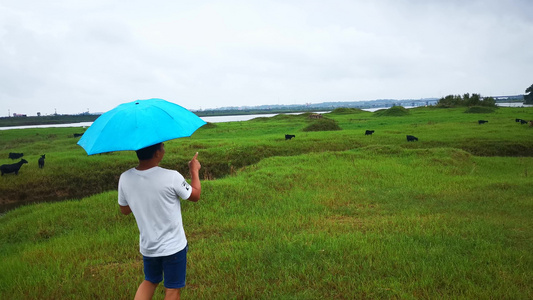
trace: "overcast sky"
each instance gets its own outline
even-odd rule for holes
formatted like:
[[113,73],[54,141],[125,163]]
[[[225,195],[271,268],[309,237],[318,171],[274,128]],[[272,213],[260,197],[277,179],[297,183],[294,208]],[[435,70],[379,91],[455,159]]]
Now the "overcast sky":
[[445,96],[450,94],[477,93],[486,96],[522,94],[533,82],[533,0],[420,0],[238,1],[188,1],[34,0],[0,0],[0,116],[16,113],[32,115],[57,113],[106,112],[121,103],[150,98],[163,98],[192,110],[231,106],[247,106],[267,104],[292,104],[383,99],[413,99]]

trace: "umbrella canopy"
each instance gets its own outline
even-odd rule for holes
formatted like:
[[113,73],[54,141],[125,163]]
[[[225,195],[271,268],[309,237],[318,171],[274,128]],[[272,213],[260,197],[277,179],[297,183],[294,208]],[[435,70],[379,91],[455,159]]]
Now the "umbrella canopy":
[[139,100],[122,104],[98,117],[82,136],[77,144],[84,148],[88,155],[115,151],[132,150],[138,150],[145,147],[169,140],[189,136],[206,123],[196,115],[179,105],[160,99]]

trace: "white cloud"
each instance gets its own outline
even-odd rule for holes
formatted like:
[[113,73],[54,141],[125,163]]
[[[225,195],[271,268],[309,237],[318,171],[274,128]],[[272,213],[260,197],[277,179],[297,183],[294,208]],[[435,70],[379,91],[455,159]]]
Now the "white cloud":
[[533,7],[528,0],[493,1],[423,1],[419,0],[343,1],[103,1],[53,1],[19,0],[0,3],[0,115],[6,115],[8,110],[32,115],[39,111],[46,113],[75,113],[85,111],[106,111],[123,102],[154,97],[164,98],[191,109],[276,103],[294,103],[392,98],[440,97],[448,94],[477,93],[484,95],[514,94],[521,93],[529,86],[532,56],[533,23],[527,14]]

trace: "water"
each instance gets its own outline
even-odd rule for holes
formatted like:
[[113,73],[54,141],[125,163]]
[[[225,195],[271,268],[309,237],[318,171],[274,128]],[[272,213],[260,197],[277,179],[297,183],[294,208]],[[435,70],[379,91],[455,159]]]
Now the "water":
[[80,122],[78,123],[58,124],[54,124],[34,125],[18,126],[0,127],[0,130],[21,129],[36,128],[43,128],[64,127],[81,127],[85,128],[90,126],[93,122]]
[[[246,121],[256,118],[261,117],[272,117],[278,115],[278,112],[273,114],[261,114],[239,115],[215,116],[199,117],[206,122],[213,123],[231,122]],[[81,122],[79,123],[57,124],[31,125],[21,126],[0,127],[0,130],[20,129],[39,128],[67,127],[81,127],[86,128],[92,125],[92,122]],[[366,111],[373,112],[377,110],[386,108],[388,107],[380,107],[382,108],[377,108],[361,109]],[[285,114],[292,115],[303,114],[300,112],[296,113],[283,113]],[[322,112],[312,112],[315,113],[327,113],[330,111],[324,111]],[[407,108],[413,108],[411,107],[404,107]]]
[[[247,121],[255,118],[262,117],[271,117],[279,114],[252,114],[250,115],[236,115],[203,117],[200,118],[206,122],[215,123],[224,122],[228,122]],[[67,127],[81,127],[85,128],[90,126],[93,122],[82,122],[80,123],[58,124],[35,125],[21,126],[0,127],[0,130],[20,129],[35,128]],[[533,105],[525,105],[519,102],[515,102],[511,103],[497,103],[498,106],[507,107],[533,107]],[[361,109],[365,111],[373,112],[380,109],[386,109],[391,107],[380,107],[376,108]],[[418,106],[403,106],[408,109]],[[285,113],[293,115],[301,114],[301,112],[297,113]],[[326,111],[324,112],[313,112],[316,113],[326,113],[330,111]]]
[[529,104],[524,104],[520,102],[513,102],[511,103],[496,103],[497,106],[508,107],[533,107],[533,105]]
[[[279,114],[252,114],[250,115],[237,115],[202,117],[200,118],[206,122],[214,123],[225,122],[230,122],[247,121],[255,118],[262,117],[272,117]],[[41,128],[64,127],[81,127],[86,128],[90,126],[93,122],[82,122],[78,123],[58,124],[33,125],[21,126],[0,127],[0,130],[20,129],[35,128]],[[513,102],[511,103],[497,103],[497,106],[506,107],[533,107],[533,105],[526,105],[522,103],[518,102]],[[363,109],[361,110],[372,112],[376,111],[380,109],[386,109],[391,107],[380,107],[378,108],[373,108]],[[403,106],[408,109],[418,106]],[[297,113],[285,113],[293,115],[301,114],[301,112]],[[325,111],[323,112],[314,112],[317,113],[326,113],[330,111]]]
[[[279,114],[252,114],[250,115],[238,115],[220,116],[202,117],[200,118],[206,122],[214,123],[225,122],[247,121],[255,118],[262,117],[271,117]],[[37,128],[65,127],[83,127],[85,128],[90,126],[93,122],[81,122],[79,123],[57,124],[34,125],[20,126],[0,127],[0,130],[20,129]],[[288,114],[294,115],[302,113],[285,113]],[[318,113],[328,113],[326,112],[315,112]]]

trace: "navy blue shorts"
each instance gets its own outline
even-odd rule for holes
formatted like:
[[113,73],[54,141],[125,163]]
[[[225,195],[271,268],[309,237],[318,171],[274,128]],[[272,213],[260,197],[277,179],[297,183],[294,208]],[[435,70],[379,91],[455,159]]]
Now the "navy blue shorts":
[[163,280],[163,274],[164,276],[164,286],[167,288],[178,289],[185,286],[187,253],[188,249],[188,244],[184,249],[172,255],[160,257],[149,257],[143,256],[145,280],[158,284]]

